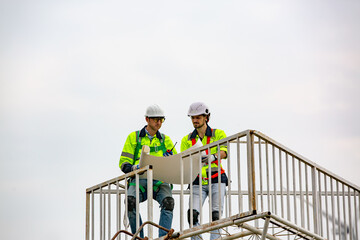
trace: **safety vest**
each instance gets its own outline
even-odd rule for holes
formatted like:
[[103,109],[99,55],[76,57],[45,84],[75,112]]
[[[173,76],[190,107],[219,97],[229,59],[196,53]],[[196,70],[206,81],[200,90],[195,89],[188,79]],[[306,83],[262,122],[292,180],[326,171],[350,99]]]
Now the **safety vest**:
[[[145,131],[143,128],[142,130],[136,131],[129,134],[125,143],[120,158],[119,165],[120,169],[124,163],[128,163],[132,165],[138,164],[143,145],[148,145],[150,148],[150,154],[154,156],[162,157],[164,152],[166,152],[167,148],[171,149],[174,146],[170,138],[159,132],[158,131],[151,142],[149,138],[144,136]],[[176,154],[176,150],[174,148],[174,154]]]
[[[158,141],[144,142],[146,143],[142,144],[142,138],[140,134],[142,130],[139,130],[134,132],[129,135],[120,158],[119,165],[121,169],[122,164],[127,163],[125,162],[135,165],[139,163],[140,155],[143,145],[149,145],[150,150],[150,154],[154,156],[163,156],[167,149],[166,146],[170,148],[173,144],[169,137],[165,139],[165,134],[158,132],[156,136]],[[154,184],[153,189],[156,194],[160,185],[164,183],[163,181],[158,181]],[[141,192],[145,194],[145,189],[140,185],[139,187]],[[136,184],[129,182],[129,186]],[[134,150],[133,144],[134,146],[134,139],[136,143]],[[174,153],[176,154],[176,150],[174,149]]]
[[[139,153],[140,149],[142,149],[141,139],[143,139],[139,136],[140,134],[140,130],[138,131],[136,131],[136,146],[134,154],[133,163],[134,166],[135,164],[135,162],[141,157],[137,157]],[[164,139],[165,141],[165,135],[161,133],[160,146],[156,146],[150,147],[150,153],[159,152],[157,151],[162,150],[164,154],[167,150],[165,146]]]
[[[207,185],[209,179],[207,173],[208,173],[208,169],[209,167],[207,162],[206,161],[205,166],[202,167],[202,185]],[[213,169],[215,173],[211,175],[211,177],[212,179],[218,177],[218,168],[219,160],[217,159],[213,161],[212,160],[210,168],[210,172],[214,172],[211,170]],[[213,137],[215,137],[215,130],[217,129],[211,129],[212,135],[210,138],[210,136],[206,136],[207,138],[207,143],[205,144],[209,144],[212,136]],[[194,146],[196,143],[196,138],[191,138],[192,133],[191,132],[188,136],[188,140],[190,140],[190,138],[192,142],[192,146]],[[221,159],[220,161],[220,170],[221,168],[220,174],[226,173],[224,172],[226,171],[222,168],[221,163]],[[206,153],[208,156],[208,149],[206,149]]]

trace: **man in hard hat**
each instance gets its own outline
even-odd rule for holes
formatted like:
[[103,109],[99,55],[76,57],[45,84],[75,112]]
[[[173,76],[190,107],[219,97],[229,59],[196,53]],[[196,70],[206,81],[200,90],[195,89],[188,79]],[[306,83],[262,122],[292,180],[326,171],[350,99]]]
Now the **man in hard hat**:
[[[220,160],[227,158],[227,146],[223,145],[220,145],[220,156],[217,147],[210,148],[210,155],[207,151],[205,156],[203,158],[203,166],[201,170],[201,178],[197,177],[192,183],[193,187],[192,189],[193,199],[192,203],[193,209],[193,218],[190,220],[190,208],[187,213],[189,225],[192,222],[194,226],[199,226],[199,215],[201,207],[209,193],[209,189],[211,186],[212,221],[219,220],[224,208],[224,203],[225,189],[228,183],[228,178],[223,168],[221,167],[219,172],[218,169],[218,163],[221,166]],[[194,127],[194,131],[183,137],[181,143],[181,151],[184,151],[194,145],[199,139],[204,145],[226,138],[226,134],[223,130],[211,128],[208,124],[210,117],[210,112],[208,107],[202,102],[196,102],[191,104],[188,113]],[[219,230],[213,230],[211,233],[210,239],[216,239],[221,237]],[[200,195],[200,191],[202,195],[202,204],[199,203]],[[208,164],[209,160],[208,158],[209,154],[211,163],[210,170]],[[202,187],[200,190],[199,181],[202,181]],[[196,237],[192,237],[192,239],[200,239],[197,235]],[[220,173],[220,184],[217,178]],[[211,184],[209,187],[209,178],[211,178]],[[219,194],[220,195],[221,205],[219,202]],[[219,183],[221,188],[219,193]],[[209,174],[209,170],[212,172]]]
[[[168,156],[173,154],[173,151],[176,155],[176,150],[170,137],[159,132],[165,117],[163,110],[156,104],[148,107],[146,110],[145,118],[147,125],[140,130],[129,134],[123,148],[120,159],[119,166],[124,173],[128,173],[139,168],[139,160],[141,153],[142,146],[146,145],[150,147],[150,155],[157,156]],[[159,203],[161,208],[159,225],[167,229],[171,229],[173,216],[174,202],[170,185],[161,181],[155,180],[153,182],[153,198]],[[133,179],[129,182],[128,195],[128,216],[132,233],[136,233],[136,196],[135,179]],[[147,179],[139,179],[139,186],[140,192],[139,197],[139,202],[147,201]],[[159,229],[159,237],[166,235],[166,231]],[[144,234],[141,229],[140,235],[143,239]],[[142,223],[140,215],[140,226]]]

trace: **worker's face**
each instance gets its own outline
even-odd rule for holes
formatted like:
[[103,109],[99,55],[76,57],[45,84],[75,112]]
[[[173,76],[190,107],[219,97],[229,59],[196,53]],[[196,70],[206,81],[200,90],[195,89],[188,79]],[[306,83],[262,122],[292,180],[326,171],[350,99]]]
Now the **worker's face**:
[[206,122],[206,116],[202,115],[197,115],[199,116],[191,116],[192,123],[194,127],[195,128],[197,129],[203,127]]
[[146,120],[149,128],[156,132],[161,128],[162,124],[165,119],[160,117],[153,118],[151,117],[146,117]]

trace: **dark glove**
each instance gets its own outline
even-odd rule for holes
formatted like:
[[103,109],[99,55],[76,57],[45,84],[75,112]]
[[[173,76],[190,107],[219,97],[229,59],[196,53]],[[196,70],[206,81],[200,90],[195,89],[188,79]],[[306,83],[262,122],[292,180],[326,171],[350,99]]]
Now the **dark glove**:
[[168,156],[173,155],[173,152],[169,150],[167,150],[167,151],[163,153],[163,156],[167,157]]

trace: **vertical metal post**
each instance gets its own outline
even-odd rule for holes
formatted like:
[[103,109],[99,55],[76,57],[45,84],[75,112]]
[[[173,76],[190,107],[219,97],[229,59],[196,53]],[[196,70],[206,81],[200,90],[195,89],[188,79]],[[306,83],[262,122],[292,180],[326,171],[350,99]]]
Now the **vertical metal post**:
[[305,225],[304,220],[305,216],[304,218],[304,203],[302,187],[302,172],[301,161],[298,161],[299,173],[299,183],[300,199],[300,208],[301,216],[300,214],[301,222],[301,227],[303,227],[303,229]]
[[[189,191],[190,189],[189,204],[190,221],[189,225],[191,229],[192,228],[194,223],[193,222],[193,185],[191,181],[190,186],[190,187]],[[193,159],[191,153],[189,157],[190,163],[190,176],[192,176],[192,165]],[[199,176],[199,181],[201,181],[200,174]],[[202,207],[200,207],[201,210]],[[201,206],[201,204],[199,205]]]
[[255,181],[255,173],[254,154],[254,136],[252,131],[248,131],[247,136],[247,151],[248,171],[248,181],[249,201],[249,208],[252,212],[257,211],[256,200]]
[[353,230],[352,226],[353,228],[352,223],[352,218],[351,203],[351,198],[350,187],[348,187],[348,205],[349,221],[349,230],[350,228],[349,232],[350,240],[353,240],[353,236],[352,235],[353,233],[352,228]]
[[268,147],[268,143],[266,140],[265,144],[266,160],[266,170],[267,192],[267,202],[268,206],[267,204],[269,211],[270,209],[270,182],[269,177],[270,179],[269,170],[269,163],[268,150],[269,152]]
[[[338,215],[337,221],[338,219],[338,230],[340,234],[342,230],[340,219],[340,203],[339,188],[339,183],[336,179],[336,188],[337,204],[337,210],[338,214],[337,217]],[[341,234],[339,235],[340,237],[341,239]]]
[[[203,200],[202,200],[204,196],[201,194],[203,193],[202,188],[203,184],[202,186],[202,171],[201,152],[199,152],[199,170],[200,168],[199,177],[199,205],[200,207],[201,205],[199,214],[200,216],[200,224],[204,223],[203,222],[203,215],[202,204]],[[190,186],[194,187],[193,186],[191,181]],[[192,210],[191,213],[192,215]],[[191,219],[193,219],[192,217]]]
[[103,199],[102,194],[102,189],[100,186],[100,240],[104,239],[102,238],[103,234],[103,210],[102,197]]
[[293,155],[292,157],[292,164],[293,180],[293,192],[294,208],[294,216],[295,224],[297,224],[297,208],[296,199],[297,201],[296,196],[296,179],[295,175],[296,177],[295,170],[295,159]]
[[261,139],[262,138],[258,137],[259,147],[259,169],[260,181],[259,179],[260,183],[260,196],[261,206],[261,210],[259,211],[264,211],[263,198],[263,181],[262,177],[263,175],[262,164],[262,160],[261,143]]
[[95,209],[94,193],[94,190],[92,190],[91,195],[91,239],[94,240],[94,234],[95,222],[94,217],[95,219],[94,207]]
[[86,192],[86,229],[85,234],[86,240],[89,240],[89,235],[90,225],[89,227],[90,221],[90,193],[88,192]]
[[342,184],[342,194],[343,202],[342,200],[343,204],[343,214],[344,224],[345,240],[347,240],[347,236],[346,231],[347,233],[347,227],[346,212],[346,208],[345,204],[346,206],[345,191],[345,186],[343,182]]
[[[125,198],[124,196],[125,200],[125,206],[124,210],[125,214],[125,218],[124,220],[128,223],[129,223],[128,214],[128,190],[127,192],[128,188],[128,178],[125,178]],[[125,230],[129,229],[128,228],[128,225],[130,224],[124,224],[126,225]]]
[[237,164],[238,180],[238,208],[239,212],[242,212],[242,201],[241,184],[241,175],[240,158],[240,139],[238,136],[237,141]]
[[329,222],[328,205],[328,195],[327,190],[328,192],[327,185],[327,181],[325,173],[324,175],[324,180],[325,196],[325,204],[326,220],[326,235],[328,240],[329,238]]
[[354,235],[355,233],[355,239],[358,239],[358,219],[359,221],[358,215],[359,217],[358,213],[360,209],[359,208],[357,204],[357,192],[354,188],[354,205],[355,219],[353,228],[355,229]]
[[308,230],[310,230],[310,211],[309,208],[310,210],[309,202],[310,204],[309,196],[309,192],[308,175],[308,167],[305,163],[305,174],[306,190],[306,198],[307,214],[306,213],[307,217]]
[[136,230],[139,229],[140,223],[140,216],[139,199],[139,176],[137,173],[135,176],[135,181],[136,197]]
[[318,171],[318,212],[319,230],[319,234],[322,235],[323,235],[323,231],[322,214],[322,190],[321,177],[321,173],[322,172]]
[[281,211],[281,217],[284,218],[284,211],[283,194],[283,184],[282,179],[283,179],[282,160],[281,151],[279,148],[279,170],[280,186],[280,195]]
[[180,232],[182,232],[184,228],[184,216],[183,218],[184,210],[184,189],[183,185],[184,181],[184,166],[183,161],[184,163],[184,159],[185,158],[181,157],[180,166],[180,178],[181,182],[180,189]]
[[222,218],[222,214],[224,207],[221,200],[222,200],[221,192],[221,163],[220,146],[218,143],[217,148],[217,156],[218,162],[217,166],[218,176],[218,193],[219,211],[219,215],[220,219]]
[[287,197],[287,219],[289,222],[291,217],[290,204],[290,191],[289,174],[289,168],[288,157],[288,153],[286,153],[286,181]]
[[111,238],[111,186],[109,182],[108,184],[108,239],[110,240]]
[[[147,171],[147,204],[148,210],[147,208],[148,220],[152,222],[153,222],[153,171],[151,165],[150,167]],[[148,224],[148,235],[150,239],[153,239],[153,226],[150,224]]]
[[314,229],[314,233],[318,234],[319,233],[318,224],[318,213],[317,196],[317,175],[316,173],[317,169],[316,167],[312,167],[312,187],[313,205],[313,219]]
[[[208,183],[209,189],[208,187],[209,195],[208,193],[209,201],[209,222],[213,221],[212,220],[212,201],[213,203],[212,196],[212,186],[211,169],[211,162],[210,158],[211,154],[211,150],[208,146],[207,150],[208,148],[208,174],[207,172],[208,179]],[[202,192],[201,189],[200,192]],[[201,207],[201,202],[200,205]]]
[[274,195],[273,194],[274,198],[274,208],[275,214],[278,214],[277,209],[277,199],[276,182],[276,166],[275,151],[275,147],[276,146],[272,145],[272,150],[273,166],[273,185],[274,189],[273,187]]
[[333,180],[334,179],[330,178],[330,182],[331,198],[331,205],[332,221],[332,226],[333,232],[332,230],[333,238],[335,238],[335,204],[334,206],[335,201],[334,194],[333,184]]
[[229,178],[228,179],[228,190],[227,194],[228,206],[228,213],[227,217],[230,216],[232,216],[231,192],[232,188],[231,187],[231,183],[230,179],[232,179],[231,172],[231,155],[230,150],[231,150],[230,146],[230,141],[227,141],[228,152],[227,157],[227,169]]

